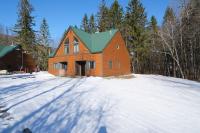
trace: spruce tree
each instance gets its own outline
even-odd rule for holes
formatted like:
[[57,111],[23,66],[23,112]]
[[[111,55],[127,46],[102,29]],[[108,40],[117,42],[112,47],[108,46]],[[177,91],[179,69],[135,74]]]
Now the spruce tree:
[[171,23],[175,24],[176,18],[175,14],[172,8],[171,7],[167,7],[166,11],[165,12],[164,16],[163,20],[164,18],[163,22],[163,26],[167,24]]
[[83,18],[81,27],[85,32],[89,32],[89,28],[88,17],[86,13]]
[[38,38],[39,42],[37,42],[41,45],[37,46],[37,54],[38,64],[41,70],[47,70],[48,64],[49,49],[50,41],[50,36],[49,27],[47,22],[46,19],[43,19],[41,24],[40,26],[40,30],[39,34],[40,33]]
[[100,4],[98,13],[97,14],[98,28],[99,31],[101,32],[107,30],[109,30],[111,28],[110,21],[109,13],[109,9],[106,5],[106,4],[105,0],[102,0],[101,4]]
[[126,30],[128,33],[128,39],[127,44],[130,52],[133,53],[134,57],[133,57],[135,69],[134,68],[135,72],[141,72],[142,70],[142,66],[145,62],[144,60],[147,48],[146,47],[147,38],[146,29],[145,27],[147,23],[147,17],[145,11],[145,9],[140,1],[141,0],[131,0],[128,4],[125,21],[126,21]]
[[33,28],[34,24],[35,25],[34,21],[34,17],[30,15],[32,14],[33,8],[29,1],[30,0],[20,0],[19,4],[18,15],[18,20],[16,26],[15,24],[14,32],[16,32],[17,36],[16,40],[23,48],[25,50],[33,54],[34,57],[35,55],[35,46],[34,46],[36,42],[35,41],[35,34]]
[[123,9],[118,2],[118,0],[115,0],[111,6],[110,10],[110,14],[108,15],[110,15],[109,19],[110,17],[111,28],[115,28],[120,29],[122,28],[123,18]]
[[152,15],[150,23],[150,26],[155,34],[156,32],[157,34],[158,30],[157,21],[154,15],[153,17]]
[[50,43],[50,36],[49,27],[47,22],[45,18],[44,17],[40,26],[40,38],[39,36],[40,40],[40,44],[45,46],[49,47]]
[[96,31],[96,25],[94,16],[93,13],[90,17],[89,24],[89,32],[91,33],[95,33]]

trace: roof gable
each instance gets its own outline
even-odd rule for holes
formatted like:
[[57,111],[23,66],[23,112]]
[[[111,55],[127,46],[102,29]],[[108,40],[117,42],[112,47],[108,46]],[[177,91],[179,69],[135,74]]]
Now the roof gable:
[[19,45],[0,45],[0,58],[4,56],[10,52],[11,52],[19,47]]
[[109,42],[114,36],[117,31],[118,31],[117,29],[113,29],[108,31],[95,33],[90,34],[84,31],[74,27],[72,27],[72,29],[75,33],[83,42],[90,51],[92,53],[102,52],[105,47],[106,47]]
[[56,56],[55,55],[58,49],[61,45],[65,37],[71,28],[72,30],[83,43],[88,49],[91,53],[95,53],[102,52],[107,45],[117,32],[118,31],[117,29],[113,29],[108,31],[103,32],[93,33],[91,34],[84,31],[75,27],[69,27],[67,31],[66,30],[57,49],[50,57]]

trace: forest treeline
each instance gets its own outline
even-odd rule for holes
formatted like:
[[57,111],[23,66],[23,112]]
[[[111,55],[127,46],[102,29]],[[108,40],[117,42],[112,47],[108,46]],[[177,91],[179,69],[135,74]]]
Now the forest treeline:
[[83,17],[81,27],[84,30],[88,32],[93,33],[97,31],[104,31],[109,30],[115,28],[120,30],[132,58],[132,67],[134,73],[153,74],[159,74],[163,75],[183,78],[195,80],[200,80],[200,0],[177,0],[179,5],[177,5],[179,13],[175,13],[174,9],[170,7],[167,7],[164,15],[162,24],[158,26],[157,21],[155,16],[152,16],[150,20],[147,19],[147,14],[145,9],[140,0],[130,0],[125,11],[122,7],[117,0],[112,3],[110,7],[107,6],[105,0],[102,0],[98,8],[98,12],[89,16],[86,13]]

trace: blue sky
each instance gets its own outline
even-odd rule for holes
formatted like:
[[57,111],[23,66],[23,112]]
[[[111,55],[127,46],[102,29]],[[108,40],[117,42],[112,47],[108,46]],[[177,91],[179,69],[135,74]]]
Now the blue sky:
[[[38,31],[42,18],[46,18],[48,22],[50,28],[50,32],[53,39],[57,41],[62,37],[63,32],[67,29],[69,25],[75,25],[79,26],[81,22],[83,16],[86,12],[89,15],[97,12],[99,4],[101,0],[30,0],[30,1],[33,6],[35,10],[33,13],[34,18],[35,16],[35,20],[36,26],[33,28]],[[4,26],[13,27],[17,20],[17,9],[18,1],[20,0],[1,0],[0,9],[0,24],[3,24]],[[169,0],[141,0],[141,1],[146,9],[147,14],[149,19],[153,14],[157,19],[159,24],[163,23],[162,22],[162,19],[166,8],[169,4]],[[125,10],[127,5],[128,5],[129,0],[118,0]],[[106,0],[107,5],[110,6],[111,4],[114,0]]]

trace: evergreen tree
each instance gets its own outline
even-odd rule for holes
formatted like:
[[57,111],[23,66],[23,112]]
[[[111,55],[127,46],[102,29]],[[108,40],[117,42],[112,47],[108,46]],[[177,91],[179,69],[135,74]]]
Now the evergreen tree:
[[151,28],[154,33],[157,33],[158,31],[157,21],[155,17],[156,16],[152,16],[151,18],[150,25]]
[[149,67],[145,68],[150,73],[159,73],[160,75],[161,70],[163,67],[162,62],[161,64],[163,56],[157,51],[162,51],[162,45],[160,45],[161,43],[159,41],[158,32],[158,28],[157,21],[155,17],[156,16],[152,16],[150,20],[150,22],[148,28],[148,34],[149,32],[148,40],[149,38],[148,46],[149,44],[148,49],[149,47],[148,59]]
[[49,47],[50,43],[50,36],[49,27],[47,22],[45,18],[42,20],[42,22],[40,26],[40,44],[45,46]]
[[101,32],[107,30],[109,30],[111,26],[110,24],[109,9],[106,5],[105,0],[102,0],[101,4],[100,4],[98,13],[97,14],[98,28],[99,31]]
[[49,49],[50,41],[50,36],[49,27],[47,22],[46,19],[43,19],[40,27],[39,42],[37,42],[41,45],[37,46],[37,54],[38,64],[41,70],[47,70],[48,64]]
[[91,33],[95,33],[96,31],[96,27],[94,15],[93,14],[90,16],[89,25],[89,32]]
[[146,47],[147,36],[145,27],[147,22],[147,17],[145,11],[145,9],[140,1],[141,0],[131,0],[128,5],[126,15],[125,22],[126,20],[126,30],[128,33],[128,39],[127,43],[129,51],[132,53],[134,53],[134,67],[135,72],[141,72],[142,70],[142,64],[143,66],[145,62],[144,60],[147,48]]
[[36,42],[35,41],[35,34],[33,28],[34,24],[35,25],[34,21],[34,17],[32,15],[31,17],[32,10],[33,12],[33,8],[32,6],[29,2],[29,0],[20,0],[19,4],[18,15],[18,20],[16,26],[15,24],[14,32],[16,32],[17,36],[17,38],[16,39],[18,44],[22,45],[23,49],[28,51],[28,52],[32,53],[35,58],[34,50],[35,52],[35,46],[34,46]]
[[120,29],[122,28],[123,20],[123,9],[118,2],[118,0],[115,0],[111,6],[110,11],[110,18],[109,16],[111,24],[111,28],[115,28]]
[[86,13],[83,18],[81,27],[85,32],[89,32],[89,28],[88,17]]
[[163,20],[164,18],[163,22],[163,26],[167,24],[172,23],[174,24],[176,21],[176,17],[174,12],[172,8],[171,7],[167,7],[166,11],[165,12],[164,16]]

